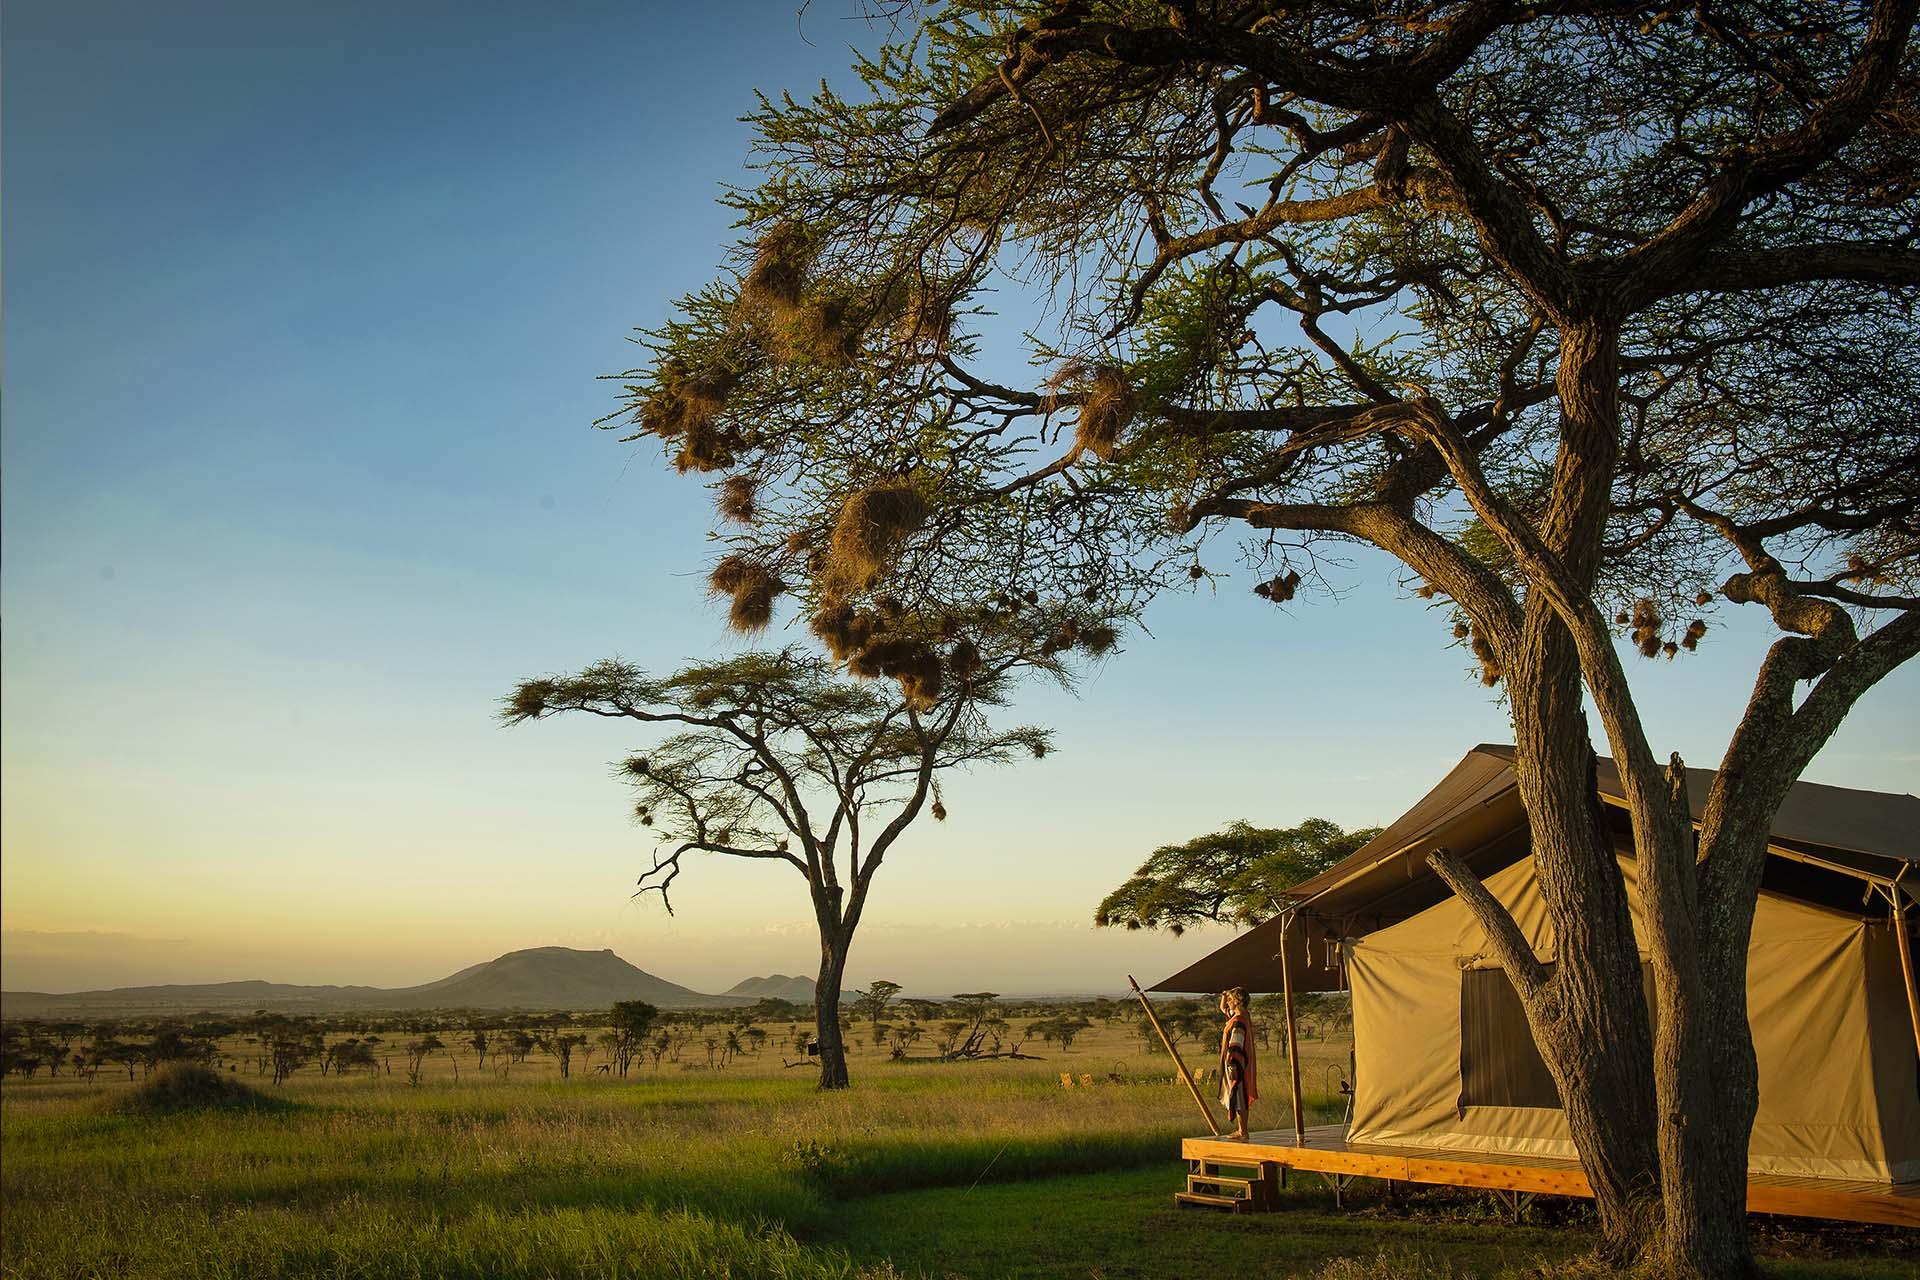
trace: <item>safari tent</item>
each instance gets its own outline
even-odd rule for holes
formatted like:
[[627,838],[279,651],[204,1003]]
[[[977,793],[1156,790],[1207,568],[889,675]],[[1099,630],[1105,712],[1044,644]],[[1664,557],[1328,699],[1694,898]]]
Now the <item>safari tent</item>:
[[[1514,916],[1542,959],[1552,962],[1553,944],[1533,865],[1509,747],[1484,745],[1472,750],[1432,791],[1364,848],[1294,891],[1285,914],[1240,936],[1152,989],[1164,992],[1351,990],[1355,1042],[1351,1118],[1345,1130],[1257,1134],[1254,1142],[1293,1151],[1282,1166],[1315,1169],[1314,1143],[1352,1155],[1385,1152],[1384,1176],[1503,1167],[1542,1170],[1534,1189],[1579,1194],[1584,1187],[1560,1103],[1514,992],[1470,913],[1424,861],[1441,844],[1461,854]],[[1792,789],[1775,822],[1749,957],[1749,1008],[1759,1066],[1760,1102],[1750,1148],[1750,1176],[1761,1191],[1750,1207],[1847,1216],[1777,1189],[1883,1194],[1892,1207],[1868,1208],[1869,1220],[1920,1221],[1920,1071],[1920,995],[1915,995],[1908,905],[1920,900],[1920,798],[1803,783]],[[1611,809],[1636,929],[1644,935],[1617,772],[1602,760],[1598,788]],[[1712,775],[1695,769],[1687,781],[1697,819]],[[1284,1098],[1267,1102],[1267,1116],[1283,1114]]]

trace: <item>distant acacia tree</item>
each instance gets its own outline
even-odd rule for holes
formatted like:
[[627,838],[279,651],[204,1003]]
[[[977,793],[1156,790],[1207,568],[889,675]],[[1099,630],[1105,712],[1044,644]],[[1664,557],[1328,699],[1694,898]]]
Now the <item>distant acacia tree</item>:
[[329,1067],[343,1075],[351,1069],[365,1067],[370,1073],[377,1072],[379,1065],[374,1053],[372,1044],[363,1039],[350,1037],[331,1044],[324,1051],[321,1059],[323,1076]]
[[1277,912],[1287,890],[1327,869],[1377,835],[1379,828],[1364,828],[1349,832],[1324,819],[1313,818],[1295,827],[1279,829],[1258,828],[1239,820],[1220,831],[1156,849],[1132,876],[1100,902],[1095,913],[1095,924],[1130,929],[1164,929],[1177,936],[1188,926],[1200,922],[1255,923]]
[[504,1035],[507,1057],[510,1065],[522,1063],[538,1044],[537,1040],[525,1027],[516,1027],[508,1030]]
[[889,1004],[902,988],[900,984],[884,980],[875,980],[866,988],[855,992],[854,1010],[857,1015],[864,1017],[877,1028],[886,1013]]
[[433,1053],[446,1049],[445,1045],[436,1034],[429,1033],[406,1044],[407,1062],[407,1078],[410,1085],[417,1086],[422,1082],[425,1062]]
[[576,1032],[557,1029],[546,1034],[541,1040],[541,1045],[556,1061],[562,1079],[569,1078],[573,1053],[587,1043],[587,1036]]
[[656,1007],[643,1000],[618,1001],[612,1006],[609,1017],[610,1051],[616,1071],[622,1078],[627,1075],[633,1058],[643,1047],[659,1013]]
[[781,864],[803,878],[820,940],[816,1017],[822,1088],[840,1088],[849,1082],[839,1008],[847,956],[877,871],[902,834],[930,805],[936,819],[946,814],[937,779],[951,769],[1048,753],[1049,735],[1032,726],[1003,731],[990,728],[983,709],[1001,703],[1010,674],[1028,666],[1059,672],[1053,657],[1016,640],[991,648],[1005,633],[980,630],[975,637],[957,636],[943,653],[924,641],[899,641],[900,687],[848,679],[824,660],[797,649],[750,653],[657,679],[624,662],[602,661],[575,676],[524,681],[507,700],[503,718],[512,724],[571,712],[676,727],[681,730],[618,767],[637,794],[636,818],[662,837],[653,864],[640,879],[641,892],[658,891],[671,910],[669,891],[689,854],[705,853]]
[[[319,1025],[308,1019],[276,1014],[256,1014],[247,1024],[248,1031],[259,1043],[274,1084],[279,1085],[295,1072],[319,1059],[325,1050],[324,1037]],[[142,1049],[149,1057],[153,1051],[150,1045]]]

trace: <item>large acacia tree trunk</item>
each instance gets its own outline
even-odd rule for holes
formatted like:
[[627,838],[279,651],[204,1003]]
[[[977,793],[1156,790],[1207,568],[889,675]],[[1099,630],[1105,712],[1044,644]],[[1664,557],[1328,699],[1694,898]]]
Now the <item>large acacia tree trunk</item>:
[[1692,922],[1702,936],[1690,955],[1657,944],[1655,948],[1657,1006],[1655,1071],[1665,1227],[1660,1250],[1668,1275],[1726,1280],[1755,1274],[1746,1227],[1746,1197],[1750,1135],[1758,1104],[1757,1062],[1747,1017],[1746,960],[1753,912],[1751,903],[1724,903]]
[[[1555,938],[1556,965],[1528,1010],[1564,1101],[1569,1127],[1596,1195],[1607,1252],[1623,1259],[1645,1246],[1660,1178],[1652,1121],[1655,1094],[1651,1044],[1638,947],[1609,824],[1598,797],[1577,646],[1545,591],[1536,586],[1527,597],[1508,682],[1516,739],[1516,779],[1529,819],[1539,881]],[[1564,440],[1555,461],[1551,501],[1540,525],[1541,541],[1558,559],[1571,589],[1590,594],[1596,578],[1619,447],[1617,327],[1599,321],[1562,327],[1557,383]]]
[[1623,1262],[1645,1248],[1656,1220],[1660,1169],[1656,1142],[1654,1064],[1638,947],[1609,823],[1599,802],[1583,699],[1581,654],[1561,612],[1569,598],[1588,599],[1595,584],[1619,445],[1617,329],[1602,320],[1562,325],[1557,387],[1562,409],[1562,437],[1538,530],[1538,544],[1556,582],[1532,581],[1515,626],[1501,641],[1499,657],[1507,686],[1516,743],[1515,780],[1528,817],[1537,875],[1553,936],[1554,964],[1546,967],[1508,913],[1462,863],[1442,854],[1433,863],[1472,908],[1521,998],[1536,1040],[1563,1099],[1568,1125],[1595,1195],[1606,1253]]
[[1652,1052],[1637,943],[1610,830],[1599,808],[1580,697],[1579,670],[1565,632],[1551,616],[1530,612],[1509,686],[1516,737],[1516,779],[1529,820],[1538,879],[1554,935],[1554,964],[1531,999],[1524,1000],[1532,1028],[1564,1103],[1569,1129],[1593,1189],[1607,1255],[1624,1261],[1642,1250],[1656,1221],[1659,1173],[1653,1121],[1655,1095]]
[[840,1007],[846,960],[852,931],[834,917],[835,913],[822,906],[819,912],[821,958],[816,983],[816,1040],[820,1065],[820,1089],[845,1089],[850,1083],[844,1038],[840,1018]]

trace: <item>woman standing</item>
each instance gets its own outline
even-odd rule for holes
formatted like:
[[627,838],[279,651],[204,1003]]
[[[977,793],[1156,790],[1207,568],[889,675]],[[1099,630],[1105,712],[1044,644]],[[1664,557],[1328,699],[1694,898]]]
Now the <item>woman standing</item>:
[[1248,993],[1243,987],[1222,992],[1218,1006],[1227,1019],[1223,1028],[1220,1048],[1221,1102],[1236,1126],[1234,1136],[1243,1141],[1249,1137],[1248,1106],[1258,1095],[1254,1041],[1249,1015]]

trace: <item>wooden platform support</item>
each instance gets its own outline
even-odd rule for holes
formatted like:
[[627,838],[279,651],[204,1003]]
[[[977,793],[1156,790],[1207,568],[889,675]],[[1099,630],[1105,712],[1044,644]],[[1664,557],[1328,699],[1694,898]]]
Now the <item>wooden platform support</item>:
[[[1537,1194],[1591,1198],[1591,1189],[1578,1163],[1570,1159],[1348,1143],[1343,1125],[1310,1128],[1301,1141],[1282,1131],[1258,1131],[1246,1142],[1214,1136],[1183,1139],[1183,1155],[1200,1177],[1226,1169],[1258,1169],[1258,1181],[1275,1193],[1292,1169],[1327,1177],[1339,1205],[1354,1178],[1475,1188],[1492,1192],[1516,1219]],[[1748,1181],[1748,1212],[1920,1227],[1920,1183],[1889,1183],[1753,1174]],[[1193,1199],[1195,1178],[1190,1174],[1187,1191],[1176,1196],[1176,1201],[1253,1211],[1259,1206],[1219,1205]]]

